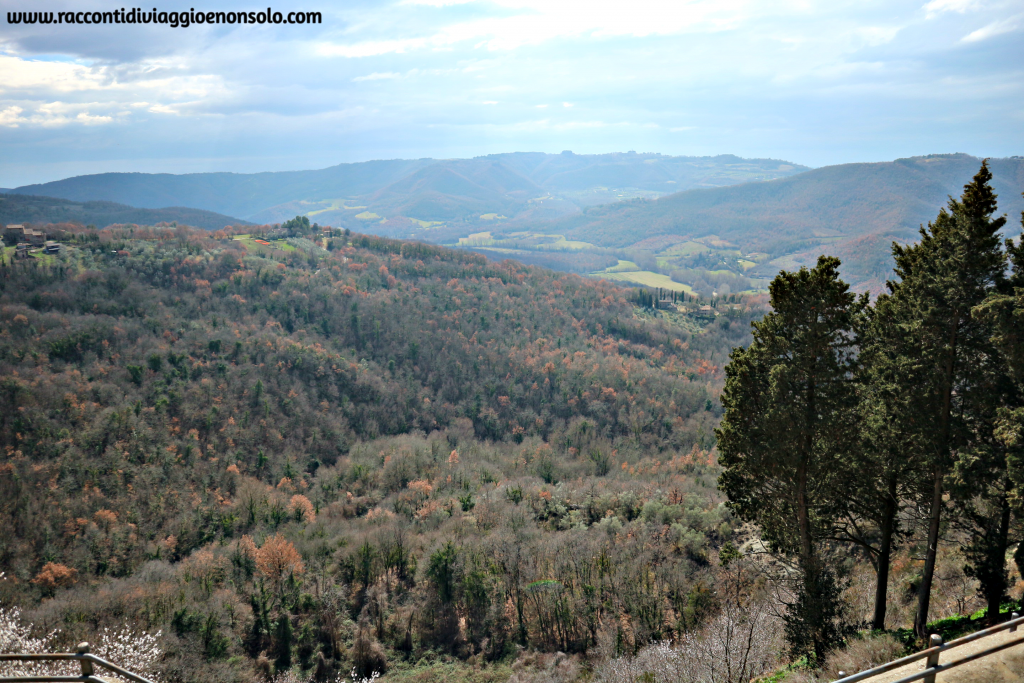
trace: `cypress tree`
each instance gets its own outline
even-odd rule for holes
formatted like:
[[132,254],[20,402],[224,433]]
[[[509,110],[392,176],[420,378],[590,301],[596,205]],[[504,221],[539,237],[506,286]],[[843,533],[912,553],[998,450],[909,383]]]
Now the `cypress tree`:
[[970,315],[1002,279],[1006,261],[997,234],[1006,219],[993,217],[997,200],[989,185],[992,176],[984,162],[959,201],[950,197],[948,207],[941,210],[936,220],[920,230],[920,242],[910,246],[892,245],[898,281],[889,281],[894,317],[911,344],[904,345],[904,354],[898,363],[897,381],[907,393],[906,410],[900,418],[905,428],[922,444],[927,462],[927,475],[918,480],[918,491],[928,512],[929,523],[924,571],[918,591],[918,612],[915,619],[915,634],[925,638],[931,590],[944,503],[945,485],[955,457],[969,444],[970,419],[977,406],[990,398],[984,395],[979,377],[987,372],[991,352],[990,333],[986,325]]
[[[1024,543],[1010,538],[1012,506],[1019,503],[1024,477],[1024,335],[1024,242],[1016,243],[1008,239],[1004,244],[1011,268],[1009,278],[998,284],[983,303],[974,309],[973,316],[989,326],[992,343],[1000,355],[1001,364],[991,375],[996,380],[990,388],[993,404],[984,425],[992,428],[984,434],[985,443],[957,463],[955,482],[970,490],[988,495],[965,496],[967,516],[973,527],[972,541],[965,550],[969,562],[967,571],[981,583],[981,592],[988,603],[988,620],[994,624],[999,620],[999,607],[1007,587],[1008,580],[1004,556],[1012,543],[1019,543],[1014,557],[1019,569],[1024,569]],[[1020,221],[1024,228],[1024,212]]]
[[719,486],[728,494],[731,508],[743,519],[760,525],[762,538],[773,551],[796,560],[800,578],[796,602],[788,612],[786,631],[793,655],[808,654],[818,661],[845,636],[844,611],[835,573],[829,569],[821,554],[824,541],[834,537],[847,481],[848,446],[856,440],[856,321],[867,300],[856,298],[838,276],[839,259],[822,256],[814,269],[780,273],[770,285],[771,313],[754,325],[752,344],[732,351],[722,398],[725,414],[717,433],[723,468]]
[[888,581],[892,554],[904,533],[898,521],[915,482],[920,478],[925,459],[921,438],[901,417],[907,414],[911,398],[904,381],[909,370],[904,364],[914,342],[904,334],[891,298],[883,295],[867,313],[861,342],[859,389],[860,441],[850,450],[851,465],[857,476],[851,478],[850,494],[845,500],[843,519],[839,537],[865,549],[876,570],[876,584],[872,628],[878,630],[884,629],[887,603]]

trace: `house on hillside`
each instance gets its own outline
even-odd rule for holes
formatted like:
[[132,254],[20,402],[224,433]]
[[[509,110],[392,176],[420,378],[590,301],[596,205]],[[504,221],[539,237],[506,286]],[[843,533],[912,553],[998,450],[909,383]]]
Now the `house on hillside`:
[[4,242],[8,244],[17,244],[23,242],[35,246],[42,246],[46,240],[45,232],[41,230],[26,227],[20,224],[9,224],[4,228],[3,237]]

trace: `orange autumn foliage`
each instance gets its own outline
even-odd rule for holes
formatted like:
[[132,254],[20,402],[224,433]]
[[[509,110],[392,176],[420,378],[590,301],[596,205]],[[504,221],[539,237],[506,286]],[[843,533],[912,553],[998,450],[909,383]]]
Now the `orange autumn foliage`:
[[275,583],[280,582],[288,573],[297,574],[304,574],[304,566],[300,555],[292,543],[279,534],[277,534],[265,542],[255,553],[255,560],[257,568],[261,574]]
[[67,587],[77,582],[77,570],[58,563],[49,562],[45,564],[41,570],[31,582],[39,586],[45,590],[51,591],[57,588]]

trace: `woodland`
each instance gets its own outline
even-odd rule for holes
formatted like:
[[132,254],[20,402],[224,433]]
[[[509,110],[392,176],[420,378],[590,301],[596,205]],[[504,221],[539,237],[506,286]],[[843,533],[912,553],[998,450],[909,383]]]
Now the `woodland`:
[[155,674],[168,681],[244,681],[296,672],[321,680],[454,663],[498,677],[521,650],[583,654],[597,644],[622,652],[694,628],[712,608],[712,551],[733,534],[733,518],[715,487],[714,435],[724,364],[731,348],[748,340],[750,321],[763,313],[763,299],[753,298],[695,334],[635,307],[626,288],[461,251],[355,234],[332,237],[325,250],[306,235],[267,245],[182,227],[113,227],[99,231],[68,225],[61,254],[46,261],[6,260],[2,270],[0,524],[0,602],[46,633],[59,628],[64,645],[125,624],[160,637],[164,653]]
[[987,166],[910,245],[893,247],[897,268],[887,293],[873,300],[852,294],[834,257],[776,277],[768,292],[707,300],[713,311],[699,320],[656,308],[649,292],[455,249],[340,231],[325,237],[304,217],[263,233],[246,226],[209,232],[178,226],[50,226],[66,247],[55,257],[2,261],[0,288],[0,647],[64,648],[87,639],[158,681],[472,681],[729,682],[818,680],[859,657],[858,667],[897,656],[932,630],[999,620],[1021,595],[1013,554],[1024,536],[1019,498],[1024,296],[1024,248],[1002,240]]

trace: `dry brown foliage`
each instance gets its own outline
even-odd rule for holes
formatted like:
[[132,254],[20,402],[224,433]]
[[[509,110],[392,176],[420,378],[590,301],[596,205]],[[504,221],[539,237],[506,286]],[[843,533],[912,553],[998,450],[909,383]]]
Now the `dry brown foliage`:
[[305,495],[297,494],[291,497],[289,505],[289,511],[303,522],[310,522],[314,521],[316,517],[314,507],[309,499]]
[[300,555],[292,543],[287,540],[280,534],[276,534],[265,542],[255,553],[255,560],[257,568],[261,574],[276,584],[289,573],[301,574],[305,571]]
[[69,586],[77,582],[77,570],[61,564],[51,562],[44,565],[42,569],[31,582],[46,590],[52,590]]

